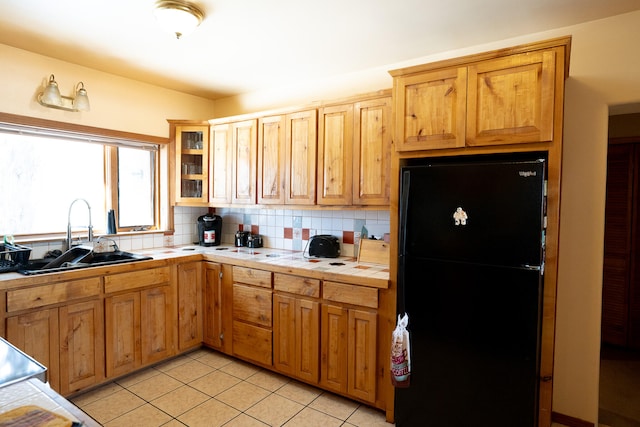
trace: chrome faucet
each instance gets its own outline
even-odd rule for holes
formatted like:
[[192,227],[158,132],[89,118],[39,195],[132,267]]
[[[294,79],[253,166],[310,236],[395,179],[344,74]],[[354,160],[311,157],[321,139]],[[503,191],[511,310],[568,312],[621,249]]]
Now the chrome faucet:
[[89,217],[89,225],[87,226],[88,230],[88,241],[91,242],[93,241],[93,228],[91,220],[91,208],[87,200],[79,198],[74,200],[71,204],[69,208],[68,215],[68,222],[66,240],[66,250],[72,249],[72,243],[71,220],[71,213],[73,205],[78,201],[83,201],[87,205]]

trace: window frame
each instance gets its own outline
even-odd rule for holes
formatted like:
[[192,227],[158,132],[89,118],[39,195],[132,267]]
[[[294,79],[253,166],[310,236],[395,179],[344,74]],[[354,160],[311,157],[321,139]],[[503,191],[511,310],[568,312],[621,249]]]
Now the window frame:
[[[120,131],[18,115],[0,112],[0,128],[6,131],[25,132],[60,138],[66,138],[89,143],[99,143],[103,145],[105,154],[104,159],[105,187],[105,195],[108,199],[106,204],[118,212],[118,185],[114,180],[118,177],[117,147],[122,146],[137,147],[150,144],[159,145],[155,157],[155,165],[154,182],[156,193],[156,202],[154,208],[155,225],[147,231],[159,231],[173,228],[173,217],[169,215],[170,209],[166,195],[168,191],[168,181],[164,186],[161,180],[161,171],[165,169],[162,163],[166,161],[170,147],[169,138]],[[20,234],[21,239],[38,240],[57,236],[57,233],[50,235],[32,235]],[[119,227],[118,232],[130,232],[141,231],[134,227]],[[167,212],[165,217],[161,217],[163,212]]]

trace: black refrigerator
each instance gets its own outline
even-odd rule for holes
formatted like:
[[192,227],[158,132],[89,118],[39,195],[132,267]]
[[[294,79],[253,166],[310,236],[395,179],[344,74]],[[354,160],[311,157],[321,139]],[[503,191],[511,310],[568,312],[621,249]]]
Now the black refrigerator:
[[546,172],[546,153],[519,153],[521,154],[401,160],[400,174],[398,286],[397,313],[408,313],[410,338],[411,368],[410,387],[395,390],[395,419],[397,427],[430,426],[446,427],[495,426],[515,427],[536,426],[538,418],[539,364],[544,263]]

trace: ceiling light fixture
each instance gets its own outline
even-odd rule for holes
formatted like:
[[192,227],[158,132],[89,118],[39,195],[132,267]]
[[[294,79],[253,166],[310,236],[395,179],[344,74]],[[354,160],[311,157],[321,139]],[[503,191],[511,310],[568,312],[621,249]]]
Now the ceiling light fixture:
[[184,35],[188,34],[195,30],[203,20],[205,15],[203,11],[195,5],[183,0],[158,0],[155,4],[155,14],[156,18],[162,27],[174,34],[178,40]]
[[76,112],[81,111],[89,111],[90,107],[89,100],[83,82],[78,83],[75,88],[76,92],[75,97],[69,97],[61,95],[53,74],[51,74],[48,83],[43,92],[42,92],[37,95],[37,99],[40,104],[47,107]]

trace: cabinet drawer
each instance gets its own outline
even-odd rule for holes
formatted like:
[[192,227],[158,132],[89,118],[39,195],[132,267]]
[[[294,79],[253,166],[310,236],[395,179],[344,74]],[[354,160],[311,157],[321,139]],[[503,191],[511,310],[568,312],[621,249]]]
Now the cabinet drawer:
[[233,354],[267,365],[272,365],[272,334],[271,330],[237,321],[233,321]]
[[159,267],[161,268],[148,269],[106,276],[104,277],[105,283],[105,293],[111,293],[139,288],[166,283],[170,280],[170,267]]
[[257,286],[268,288],[272,288],[272,273],[268,271],[259,270],[245,267],[233,266],[233,278],[234,282],[240,282]]
[[87,297],[96,296],[100,294],[101,278],[97,277],[58,283],[31,288],[13,290],[7,292],[7,312],[11,312],[65,302]]
[[323,284],[323,299],[338,302],[374,308],[378,308],[378,291],[376,288],[372,288],[342,283],[325,281]]
[[271,291],[238,284],[233,284],[233,318],[239,320],[248,322],[267,327],[271,327],[272,323],[272,293]]
[[286,292],[301,295],[318,298],[320,297],[320,279],[315,279],[296,276],[286,274],[274,273],[274,289],[278,291]]

